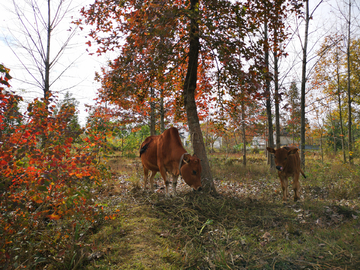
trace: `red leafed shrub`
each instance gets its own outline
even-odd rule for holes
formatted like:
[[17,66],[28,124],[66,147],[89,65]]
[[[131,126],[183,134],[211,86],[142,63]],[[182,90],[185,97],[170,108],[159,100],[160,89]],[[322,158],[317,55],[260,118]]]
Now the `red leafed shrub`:
[[[67,134],[68,112],[64,111],[57,114],[53,114],[53,107],[47,105],[43,102],[36,100],[29,105],[26,114],[5,114],[14,110],[21,98],[0,87],[0,264],[7,269],[15,269],[25,267],[41,268],[44,264],[61,265],[66,264],[70,266],[74,263],[82,235],[97,222],[101,214],[92,197],[100,183],[108,174],[104,166],[99,162],[93,149],[94,139],[89,144],[89,135],[82,135],[74,142],[72,137]],[[3,68],[0,72],[0,86],[6,82]],[[13,121],[15,117],[19,121]]]

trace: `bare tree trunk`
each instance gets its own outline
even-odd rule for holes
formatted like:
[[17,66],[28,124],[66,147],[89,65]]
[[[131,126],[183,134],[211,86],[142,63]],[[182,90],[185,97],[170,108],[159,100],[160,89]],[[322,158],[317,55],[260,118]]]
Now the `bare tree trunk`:
[[[266,77],[265,87],[267,88],[265,89],[266,95],[266,109],[268,121],[268,146],[274,148],[273,131],[272,117],[271,106],[271,98],[270,85],[270,81],[269,74],[267,74]],[[265,37],[264,36],[265,42],[265,63],[267,71],[268,73],[269,71],[269,56],[268,35],[267,14],[266,16],[265,14],[265,23],[264,27],[265,29],[264,33]],[[275,169],[275,164],[274,160],[273,155],[268,155],[268,164],[270,164],[270,169]]]
[[165,130],[165,114],[164,103],[163,92],[161,89],[160,105],[160,133],[163,133]]
[[156,135],[156,127],[155,129],[156,124],[156,120],[155,105],[155,97],[154,90],[151,86],[150,89],[150,135]]
[[323,135],[321,130],[320,139],[320,146],[321,156],[322,164],[324,162],[323,155],[323,146],[322,141]]
[[51,15],[50,0],[48,0],[48,13],[47,32],[47,42],[45,60],[45,73],[44,90],[43,88],[44,96],[44,100],[48,105],[48,101],[50,90],[50,46],[52,29],[51,20]]
[[301,120],[300,143],[301,152],[300,154],[301,166],[305,171],[305,130],[306,126],[305,117],[305,105],[306,75],[307,53],[308,36],[309,22],[310,18],[309,17],[309,1],[307,0],[305,2],[306,7],[305,24],[305,33],[303,50],[302,69],[301,93]]
[[243,165],[246,166],[246,133],[245,116],[245,109],[244,100],[242,97],[241,104],[241,108],[242,122],[242,126],[243,144]]
[[349,2],[349,9],[348,30],[348,34],[347,55],[347,75],[348,79],[347,84],[348,106],[348,142],[349,162],[351,164],[353,164],[352,151],[352,112],[351,108],[352,102],[351,95],[350,70],[350,50],[351,38],[350,34],[351,26],[351,0]]
[[[64,68],[54,71],[53,69],[69,45],[70,40],[74,37],[76,30],[71,30],[67,37],[61,40],[60,49],[53,52],[52,42],[54,29],[58,27],[60,23],[65,17],[70,10],[71,0],[67,1],[58,1],[55,3],[47,0],[47,10],[40,9],[40,1],[32,0],[23,1],[17,0],[12,0],[14,11],[18,19],[20,27],[14,34],[10,31],[12,35],[11,39],[7,40],[9,47],[25,70],[30,75],[31,79],[24,80],[24,83],[34,86],[42,90],[44,101],[48,104],[52,85],[63,76],[64,73],[73,65],[77,58]],[[19,47],[26,53],[21,53],[21,50],[14,51],[14,47]],[[26,8],[18,4],[25,2]],[[56,73],[57,77],[49,76]],[[50,11],[55,11],[54,14]],[[32,14],[29,13],[31,10]]]
[[265,124],[264,137],[265,145],[264,152],[267,160],[267,164],[270,165],[270,159],[269,157],[270,153],[266,150],[266,146],[267,147],[269,146],[268,141],[268,133],[267,135],[268,129],[268,123],[266,120]]
[[335,126],[332,119],[331,105],[329,103],[329,110],[331,122],[333,132],[334,148],[334,155],[336,155],[336,150],[337,152],[336,145],[336,141],[335,130]]
[[337,93],[338,97],[339,113],[340,123],[341,132],[342,148],[344,163],[346,163],[346,157],[345,146],[345,142],[343,126],[343,121],[341,104],[341,100],[340,85],[340,81],[339,66],[339,62],[338,55],[336,56],[337,66],[337,71],[336,69],[337,75],[337,83],[338,89]]
[[205,191],[210,192],[216,192],[205,147],[199,121],[195,99],[195,93],[197,80],[198,60],[200,47],[198,18],[199,14],[197,10],[197,5],[199,4],[199,0],[191,0],[190,10],[192,11],[190,30],[190,44],[188,58],[188,67],[183,89],[183,93],[184,103],[187,115],[187,119],[191,137],[194,153],[201,159],[202,171],[202,184]]
[[[280,148],[280,121],[279,102],[280,104],[279,95],[279,77],[278,62],[278,58],[277,51],[275,51],[274,54],[274,74],[275,98],[275,120],[276,140],[276,148]],[[275,42],[277,42],[276,40],[277,32],[275,28],[275,31]]]

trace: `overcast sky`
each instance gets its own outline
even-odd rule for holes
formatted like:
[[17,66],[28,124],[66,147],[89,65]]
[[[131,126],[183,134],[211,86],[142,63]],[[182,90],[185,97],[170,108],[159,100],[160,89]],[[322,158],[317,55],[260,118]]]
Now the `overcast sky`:
[[[65,69],[70,63],[74,62],[70,69],[62,75],[61,79],[52,86],[52,91],[63,91],[59,95],[60,100],[67,90],[80,102],[79,111],[81,124],[85,124],[87,114],[85,110],[85,104],[94,104],[94,100],[99,84],[94,81],[95,71],[99,71],[101,66],[106,65],[106,57],[90,56],[86,50],[90,48],[85,44],[87,31],[77,30],[76,34],[72,39],[68,48],[55,66],[52,72],[57,75]],[[13,9],[12,0],[1,4],[8,12],[2,11],[2,15],[0,21],[0,62],[11,69],[10,73],[13,78],[11,82],[13,89],[22,94],[26,101],[30,101],[34,98],[43,96],[42,91],[38,88],[22,82],[19,79],[31,80],[28,74],[10,48],[7,41],[12,41],[11,33],[9,33],[8,28],[13,33],[17,34],[19,23],[15,15],[11,12]],[[72,0],[74,9],[56,30],[51,42],[52,49],[51,54],[53,57],[58,50],[58,46],[62,45],[69,32],[66,30],[70,27],[71,15],[74,19],[79,16],[79,9],[83,6],[94,1],[92,0]],[[36,2],[46,2],[43,0],[39,0]]]
[[[96,96],[96,92],[100,85],[94,81],[95,71],[99,71],[101,67],[106,65],[106,60],[112,56],[99,57],[95,55],[90,57],[86,49],[97,49],[95,48],[90,48],[85,44],[88,31],[81,31],[79,30],[73,39],[69,48],[60,60],[58,64],[53,71],[54,73],[61,72],[63,68],[76,59],[75,64],[63,75],[61,80],[52,87],[53,91],[69,88],[69,92],[81,103],[79,108],[81,124],[85,124],[87,114],[85,110],[85,104],[94,104],[93,100]],[[12,70],[10,74],[14,77],[11,83],[14,90],[25,89],[22,94],[27,101],[29,101],[36,97],[42,97],[41,90],[23,83],[18,78],[29,80],[29,76],[7,44],[5,37],[11,42],[11,35],[8,31],[10,28],[15,35],[18,31],[18,20],[12,12],[13,8],[12,1],[8,0],[1,4],[3,9],[1,16],[0,23],[0,62]],[[315,49],[314,44],[319,44],[324,34],[328,34],[336,29],[340,29],[343,24],[341,21],[341,14],[331,11],[331,9],[342,7],[344,2],[335,0],[325,0],[314,15],[314,19],[310,24],[309,50],[310,54],[314,55]],[[52,42],[53,49],[52,54],[58,50],[56,46],[60,46],[68,33],[66,30],[70,27],[71,15],[74,19],[79,17],[79,11],[81,7],[94,2],[94,0],[72,0],[74,9],[62,23],[63,28],[59,27],[60,31],[55,33]],[[283,65],[298,65],[289,76],[289,78],[300,79],[301,48],[299,40],[295,39],[294,43],[289,48],[290,57],[284,60]],[[311,11],[320,0],[310,0],[310,7]],[[40,6],[46,6],[46,0],[37,0]],[[354,9],[358,14],[358,4],[353,0]],[[26,2],[22,0],[17,0],[21,3]],[[300,33],[303,39],[303,30]]]

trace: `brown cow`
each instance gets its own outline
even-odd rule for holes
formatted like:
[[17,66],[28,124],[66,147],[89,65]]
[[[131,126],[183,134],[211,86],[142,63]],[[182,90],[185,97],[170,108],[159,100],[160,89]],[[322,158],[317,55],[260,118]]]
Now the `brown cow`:
[[151,189],[153,191],[153,181],[155,174],[159,171],[165,183],[167,196],[169,195],[168,188],[169,184],[166,173],[168,172],[172,175],[173,185],[173,193],[175,196],[178,176],[181,175],[186,183],[195,190],[201,190],[201,163],[199,158],[195,154],[192,156],[186,152],[181,142],[178,130],[172,126],[170,129],[166,130],[160,135],[147,137],[141,145],[140,151],[140,155],[144,171],[144,186],[147,187],[148,172],[151,171],[150,181]]
[[287,201],[289,195],[288,186],[288,177],[293,177],[294,202],[300,199],[300,185],[299,180],[300,172],[306,179],[306,177],[300,166],[300,160],[298,150],[298,148],[292,147],[284,147],[277,149],[267,147],[267,150],[275,156],[275,164],[278,171],[278,175],[280,179],[283,192],[283,201]]

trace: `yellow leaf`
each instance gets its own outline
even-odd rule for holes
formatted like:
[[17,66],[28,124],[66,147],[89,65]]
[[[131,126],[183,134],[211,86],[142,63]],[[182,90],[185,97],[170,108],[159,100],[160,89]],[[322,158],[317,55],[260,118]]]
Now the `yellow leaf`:
[[61,216],[60,215],[52,214],[48,216],[49,218],[53,220],[57,220],[61,218]]

